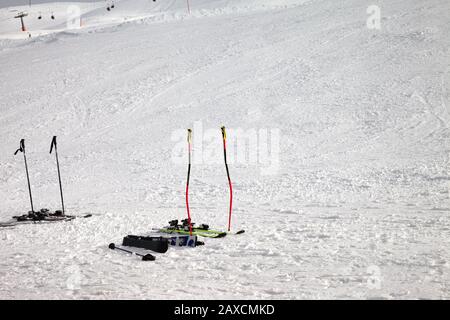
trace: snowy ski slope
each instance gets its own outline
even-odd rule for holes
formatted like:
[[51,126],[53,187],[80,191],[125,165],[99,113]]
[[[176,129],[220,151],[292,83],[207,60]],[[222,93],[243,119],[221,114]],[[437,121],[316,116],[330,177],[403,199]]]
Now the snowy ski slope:
[[[0,299],[66,298],[231,299],[376,298],[395,299],[450,298],[449,108],[450,92],[450,3],[446,0],[412,1],[402,0],[376,1],[381,10],[381,30],[371,30],[366,26],[368,1],[356,0],[340,1],[314,0],[191,0],[191,15],[187,14],[186,1],[115,1],[117,7],[108,14],[104,2],[79,2],[85,24],[81,29],[67,31],[64,17],[68,2],[34,1],[33,7],[7,0],[0,7],[0,221],[30,210],[22,156],[13,156],[21,138],[25,138],[35,207],[59,208],[59,194],[54,156],[48,154],[52,136],[57,134],[66,207],[71,214],[95,213],[94,217],[58,224],[0,229]],[[265,129],[281,133],[271,150],[279,149],[279,167],[269,172],[267,163],[230,161],[230,171],[234,184],[234,229],[246,229],[245,235],[205,240],[206,246],[193,249],[171,249],[150,263],[109,250],[107,246],[129,233],[138,234],[185,216],[184,196],[187,162],[176,160],[178,145],[184,146],[184,129],[194,127],[194,141],[205,141],[203,150],[195,144],[190,191],[192,220],[225,229],[227,223],[228,187],[221,151],[220,125],[227,125],[230,140],[236,132]],[[28,33],[19,32],[20,24],[10,14],[27,9]],[[52,11],[56,16],[55,22],[48,17]],[[46,19],[37,20],[40,11]]]
[[[257,0],[246,1],[236,0],[189,0],[189,8],[186,0],[126,0],[82,1],[78,2],[68,1],[49,2],[49,0],[34,0],[30,7],[28,1],[18,1],[16,6],[10,7],[15,1],[7,1],[0,5],[0,39],[8,38],[17,39],[43,35],[80,27],[86,29],[98,28],[114,24],[125,23],[145,19],[158,22],[185,19],[189,17],[196,17],[254,10],[259,10],[271,8],[285,8],[295,6],[303,3],[307,0]],[[27,31],[22,33],[20,20],[14,18],[16,13],[25,12],[29,15],[24,19]],[[74,14],[78,17],[75,13],[73,6],[79,9],[79,18],[76,24]],[[110,7],[114,3],[114,10]]]

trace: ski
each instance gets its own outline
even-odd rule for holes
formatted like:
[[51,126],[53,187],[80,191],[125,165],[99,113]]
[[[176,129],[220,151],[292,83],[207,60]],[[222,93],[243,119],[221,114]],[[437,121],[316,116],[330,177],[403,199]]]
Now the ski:
[[155,230],[165,233],[172,234],[190,235],[192,229],[192,235],[205,237],[212,238],[222,238],[229,234],[243,234],[246,230],[241,230],[235,233],[230,233],[230,232],[214,230],[210,229],[208,225],[202,224],[195,228],[195,223],[188,221],[188,219],[181,220],[182,224],[178,224],[178,220],[173,220],[169,222],[169,226]]
[[206,233],[221,234],[219,235],[226,234],[222,236],[229,235],[233,235],[231,234],[237,235],[245,233],[245,230],[240,230],[236,232],[232,232],[222,231],[208,229],[194,228],[194,230],[197,230]]
[[[193,228],[192,232],[192,235],[196,236],[200,236],[210,238],[220,238],[224,237],[228,233],[224,232],[205,232],[206,230],[199,229]],[[189,230],[174,229],[168,228],[162,228],[160,229],[154,229],[160,232],[170,234],[190,235],[191,233]]]
[[57,211],[51,214],[48,209],[42,209],[38,212],[29,212],[28,214],[20,216],[14,216],[10,221],[0,222],[0,228],[5,227],[13,227],[18,225],[29,224],[34,224],[49,223],[69,221],[79,218],[87,218],[92,217],[92,214],[78,215],[63,215],[61,211]]

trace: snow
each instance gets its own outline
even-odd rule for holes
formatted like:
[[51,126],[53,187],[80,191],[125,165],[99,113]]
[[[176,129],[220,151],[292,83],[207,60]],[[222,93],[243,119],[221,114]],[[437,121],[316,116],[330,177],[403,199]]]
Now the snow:
[[[116,7],[109,15],[103,2],[79,2],[84,23],[81,29],[66,30],[64,15],[70,2],[34,1],[32,6],[8,0],[0,5],[0,221],[30,210],[22,156],[12,155],[24,137],[35,206],[59,209],[59,193],[54,155],[48,155],[52,135],[57,135],[66,207],[71,214],[95,213],[92,218],[62,223],[0,228],[0,299],[130,299],[326,299],[450,299],[449,115],[450,44],[447,0],[411,1],[378,1],[382,17],[380,30],[367,28],[367,1],[233,0],[191,0],[192,14],[187,13],[186,2],[115,1]],[[206,246],[195,248],[171,248],[151,263],[107,249],[110,242],[119,243],[126,234],[144,234],[172,219],[185,217],[186,158],[178,158],[179,147],[185,144],[185,128],[194,128],[194,162],[191,174],[190,197],[192,220],[223,229],[227,227],[228,187],[223,159],[220,128],[227,125],[230,142],[238,135],[256,132],[261,142],[267,131],[272,151],[279,147],[279,157],[270,157],[270,163],[240,161],[231,150],[230,171],[234,186],[233,230],[246,229],[246,234],[205,240]],[[28,32],[23,33],[11,10],[28,11]],[[56,20],[37,21],[37,15],[54,11]]]

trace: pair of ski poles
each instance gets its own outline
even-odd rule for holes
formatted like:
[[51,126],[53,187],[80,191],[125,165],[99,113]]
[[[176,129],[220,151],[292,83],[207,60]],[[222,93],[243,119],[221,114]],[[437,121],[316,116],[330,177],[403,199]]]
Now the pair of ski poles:
[[[186,188],[186,205],[188,218],[190,235],[192,236],[192,226],[190,213],[189,202],[189,186],[190,174],[191,164],[192,142],[192,130],[188,128],[188,135],[187,139],[188,145],[188,170]],[[228,221],[228,231],[232,230],[231,229],[232,202],[233,196],[232,183],[230,177],[229,170],[227,162],[226,145],[226,131],[224,126],[221,127],[223,142],[224,160],[226,169],[229,186],[230,192],[229,214]]]
[[[25,148],[25,139],[21,139],[19,149],[16,150],[14,154],[15,156],[18,152],[22,152],[23,154],[25,166],[27,180],[28,186],[31,209],[32,213],[35,213],[34,209],[32,195],[30,182],[28,168],[26,155]],[[56,160],[58,176],[60,191],[62,210],[63,215],[65,215],[65,211],[63,194],[62,187],[60,171],[59,160],[58,156],[57,147],[56,136],[53,136],[50,149],[50,155],[52,152],[54,147],[55,151]]]

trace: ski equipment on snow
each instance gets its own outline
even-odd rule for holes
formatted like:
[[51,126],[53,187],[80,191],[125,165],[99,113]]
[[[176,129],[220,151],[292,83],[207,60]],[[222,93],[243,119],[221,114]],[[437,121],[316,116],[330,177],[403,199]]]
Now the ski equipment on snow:
[[29,195],[31,206],[31,212],[34,213],[33,201],[32,196],[30,182],[28,169],[26,156],[25,149],[25,140],[23,139],[20,140],[20,145],[19,149],[16,150],[14,154],[15,156],[18,152],[22,152],[23,153],[25,166],[27,179],[28,185]]
[[232,183],[230,177],[227,161],[226,148],[226,135],[225,126],[222,126],[221,128],[223,140],[224,156],[225,165],[228,179],[230,192],[230,199],[229,210],[228,229],[228,233],[231,229],[231,222],[232,208],[233,192],[232,187]]
[[194,247],[202,245],[204,245],[204,242],[198,240],[197,236],[195,235],[191,236],[189,235],[175,235],[177,236],[172,236],[168,237],[169,243],[169,245],[174,246],[179,246]]
[[144,255],[137,252],[126,249],[119,247],[117,247],[114,243],[110,243],[109,246],[110,249],[115,250],[115,249],[128,253],[142,257],[142,260],[145,261],[153,261],[156,259],[155,256],[154,256],[150,254],[146,254]]
[[[228,234],[232,234],[225,231],[221,231],[215,230],[210,229],[208,225],[202,224],[195,228],[195,223],[192,223],[192,234],[195,236],[199,236],[211,238],[221,238],[226,236]],[[173,220],[169,222],[169,226],[158,229],[154,229],[159,232],[171,234],[175,234],[188,235],[190,234],[188,227],[188,223],[187,219],[183,219],[181,224],[178,224],[178,220]],[[239,235],[245,232],[245,230],[241,230],[233,234]]]
[[124,236],[122,246],[142,248],[154,251],[160,253],[165,253],[168,249],[168,239],[160,236],[143,236],[129,235],[125,237]]
[[58,177],[59,183],[60,193],[62,209],[62,214],[65,215],[65,211],[63,194],[62,187],[59,162],[57,147],[56,136],[53,136],[52,143],[51,141],[50,155],[52,152],[54,146],[56,159]]
[[[200,236],[210,238],[221,238],[226,236],[228,234],[225,232],[209,230],[205,230],[193,228],[192,234],[195,236]],[[157,229],[158,232],[173,234],[190,235],[190,232],[182,229],[160,228],[162,229]]]
[[40,223],[60,222],[73,220],[77,218],[87,218],[92,217],[92,214],[78,215],[63,215],[62,211],[58,210],[54,212],[50,212],[48,209],[42,209],[36,212],[29,211],[29,213],[24,215],[18,216],[14,216],[11,220],[0,223],[0,227],[12,227],[23,224]]
[[153,233],[143,236],[129,235],[124,237],[122,245],[124,246],[142,248],[154,251],[160,253],[164,253],[168,250],[168,246],[187,247],[194,247],[199,246],[205,244],[203,242],[198,240],[196,235],[192,236],[188,235],[170,235],[162,233]]

